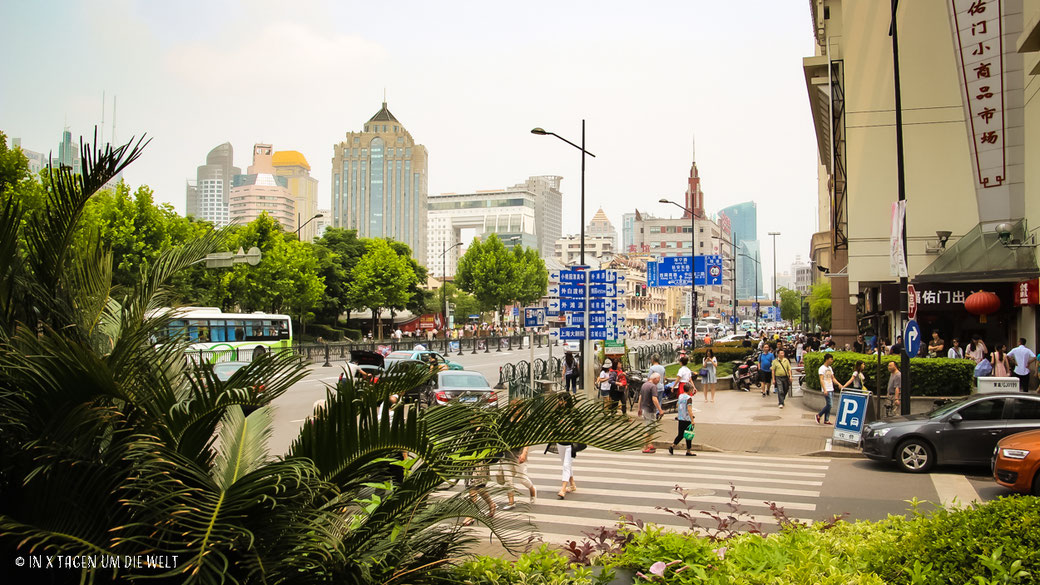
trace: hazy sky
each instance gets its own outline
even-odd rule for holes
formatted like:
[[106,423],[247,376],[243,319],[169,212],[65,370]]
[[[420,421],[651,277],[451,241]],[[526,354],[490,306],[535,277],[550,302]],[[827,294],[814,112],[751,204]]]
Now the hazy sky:
[[531,175],[563,175],[565,233],[579,231],[579,152],[552,137],[534,136],[528,130],[539,125],[578,143],[585,117],[587,149],[598,156],[589,160],[586,174],[587,220],[601,206],[620,232],[621,214],[636,208],[669,217],[678,209],[657,203],[660,196],[682,200],[691,161],[693,137],[708,212],[749,199],[757,202],[766,281],[772,268],[768,231],[779,231],[778,266],[785,271],[797,253],[806,257],[816,222],[816,149],[800,59],[813,53],[812,25],[806,0],[623,2],[367,1],[181,0],[175,3],[121,0],[0,2],[0,34],[8,50],[0,65],[0,129],[33,151],[55,151],[66,119],[75,137],[90,134],[101,117],[102,91],[109,97],[105,135],[111,132],[111,96],[118,96],[117,140],[147,132],[154,139],[143,157],[125,173],[131,185],[146,183],[183,213],[186,182],[212,147],[230,140],[238,166],[247,167],[253,142],[271,142],[277,150],[299,150],[306,156],[319,183],[319,205],[329,206],[332,146],[348,131],[358,131],[379,108],[385,89],[390,110],[430,153],[429,193],[460,192],[511,186]]

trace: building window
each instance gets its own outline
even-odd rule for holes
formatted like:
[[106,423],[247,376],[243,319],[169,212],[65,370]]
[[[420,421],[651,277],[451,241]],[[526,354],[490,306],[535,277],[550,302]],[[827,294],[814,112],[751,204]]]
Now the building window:
[[384,150],[382,138],[376,137],[370,143],[371,152],[370,185],[370,205],[369,214],[370,222],[369,237],[383,237],[384,165]]
[[369,130],[369,126],[367,125],[365,125],[364,130],[366,132],[370,131]]

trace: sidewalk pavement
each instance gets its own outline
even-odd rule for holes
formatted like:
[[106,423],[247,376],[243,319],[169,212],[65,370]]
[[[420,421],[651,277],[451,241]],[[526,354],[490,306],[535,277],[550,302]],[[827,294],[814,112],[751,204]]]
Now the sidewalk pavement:
[[[694,440],[694,450],[783,455],[805,455],[835,457],[861,457],[860,450],[853,445],[830,441],[835,427],[815,423],[816,411],[804,406],[801,397],[788,396],[783,409],[779,408],[775,392],[766,397],[753,386],[751,391],[716,390],[714,403],[705,401],[705,394],[702,390],[693,398],[696,436]],[[661,420],[661,429],[655,438],[655,447],[667,448],[677,429],[676,414],[668,411]],[[836,410],[831,413],[831,422],[836,418]]]

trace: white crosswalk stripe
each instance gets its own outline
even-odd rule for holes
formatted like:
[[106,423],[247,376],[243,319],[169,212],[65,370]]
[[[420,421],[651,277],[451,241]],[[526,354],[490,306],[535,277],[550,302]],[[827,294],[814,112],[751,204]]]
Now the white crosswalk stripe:
[[[671,457],[663,448],[654,454],[608,452],[590,449],[580,452],[573,465],[577,491],[568,493],[565,500],[556,499],[561,483],[560,456],[532,447],[527,466],[528,476],[538,489],[538,497],[534,505],[528,504],[526,489],[519,485],[517,513],[529,519],[537,528],[536,533],[543,541],[561,544],[567,540],[581,540],[584,532],[594,531],[602,526],[613,526],[622,515],[631,515],[637,519],[677,530],[690,530],[689,521],[658,508],[687,511],[705,527],[714,528],[715,523],[704,512],[721,511],[728,515],[731,484],[738,496],[740,509],[748,513],[742,519],[760,523],[763,530],[774,530],[777,523],[767,502],[774,503],[793,518],[810,523],[830,465],[830,459],[750,456],[719,453],[698,453],[698,457],[685,457],[680,449]],[[679,501],[676,486],[688,491],[689,510]],[[502,505],[503,495],[494,497]]]

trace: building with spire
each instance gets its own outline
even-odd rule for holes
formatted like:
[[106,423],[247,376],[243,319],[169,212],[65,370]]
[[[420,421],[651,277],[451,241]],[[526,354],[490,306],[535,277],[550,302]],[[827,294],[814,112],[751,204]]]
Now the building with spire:
[[241,174],[241,169],[233,165],[233,147],[228,141],[212,149],[206,157],[206,164],[197,167],[196,181],[187,181],[186,192],[186,206],[185,215],[213,223],[218,228],[229,224],[229,204],[230,192],[235,175]]
[[610,249],[615,251],[618,250],[618,239],[616,230],[606,215],[603,209],[599,208],[587,225],[585,230],[587,238],[600,238],[610,241]]
[[359,236],[388,238],[408,244],[415,259],[421,264],[427,265],[427,193],[428,153],[426,147],[416,143],[411,135],[388,109],[385,100],[380,110],[365,123],[361,132],[347,132],[343,141],[335,145],[332,160],[332,205],[333,227],[356,229]]

